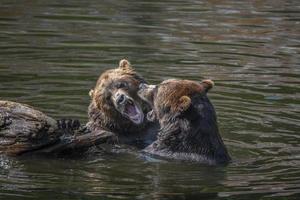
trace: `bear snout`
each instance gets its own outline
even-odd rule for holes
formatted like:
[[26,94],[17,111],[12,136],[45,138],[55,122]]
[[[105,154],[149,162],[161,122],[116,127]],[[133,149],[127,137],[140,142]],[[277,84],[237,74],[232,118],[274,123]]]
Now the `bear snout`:
[[123,94],[118,93],[117,95],[116,93],[117,98],[116,96],[116,103],[119,104],[124,104],[126,101],[126,96]]

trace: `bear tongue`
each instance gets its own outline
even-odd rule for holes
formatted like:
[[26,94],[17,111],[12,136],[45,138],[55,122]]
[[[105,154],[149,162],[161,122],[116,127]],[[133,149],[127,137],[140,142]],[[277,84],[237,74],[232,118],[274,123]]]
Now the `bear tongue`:
[[137,115],[138,114],[136,109],[134,105],[130,105],[130,104],[126,106],[126,110],[128,115],[131,117],[133,117]]
[[125,112],[127,116],[130,120],[136,124],[141,124],[143,121],[143,114],[135,104],[127,104],[125,110]]

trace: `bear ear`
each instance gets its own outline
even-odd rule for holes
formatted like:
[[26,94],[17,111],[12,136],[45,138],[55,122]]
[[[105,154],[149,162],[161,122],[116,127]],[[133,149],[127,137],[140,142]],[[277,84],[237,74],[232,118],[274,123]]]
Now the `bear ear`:
[[89,91],[89,95],[92,99],[93,98],[94,92],[94,90],[92,89]]
[[191,105],[191,101],[190,97],[186,96],[183,96],[179,99],[178,104],[177,111],[182,112],[186,111],[190,106]]
[[125,59],[121,59],[123,60],[120,60],[119,64],[119,68],[122,69],[126,70],[127,69],[132,69],[129,61]]
[[204,87],[205,91],[206,92],[207,92],[214,87],[214,82],[212,80],[208,79],[207,79],[205,80],[204,80],[201,82]]

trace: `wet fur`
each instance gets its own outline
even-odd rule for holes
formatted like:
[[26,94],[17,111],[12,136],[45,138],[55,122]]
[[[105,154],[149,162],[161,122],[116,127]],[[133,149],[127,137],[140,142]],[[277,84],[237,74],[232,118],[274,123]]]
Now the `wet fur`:
[[88,111],[89,121],[87,125],[91,131],[97,132],[99,130],[108,130],[113,132],[117,134],[120,140],[126,143],[137,142],[148,140],[154,140],[152,139],[148,139],[154,137],[155,132],[149,130],[156,126],[152,123],[148,123],[145,119],[141,125],[137,125],[133,123],[116,110],[111,100],[111,96],[114,84],[116,84],[121,81],[125,81],[130,84],[129,88],[128,93],[135,101],[139,103],[144,113],[147,113],[150,109],[149,105],[145,102],[137,95],[138,87],[140,83],[145,83],[145,80],[137,73],[131,68],[128,62],[122,65],[121,60],[119,68],[108,70],[101,75],[98,80],[94,89],[90,93],[92,99]]
[[[173,158],[181,160],[187,160],[213,164],[227,163],[230,161],[230,157],[219,133],[216,115],[214,108],[207,96],[206,92],[211,88],[205,83],[200,84],[192,81],[178,81],[170,80],[162,83],[154,92],[154,111],[160,123],[161,128],[157,135],[157,139],[155,142],[145,149],[146,152],[157,155],[169,158]],[[191,101],[186,110],[182,109],[186,105],[185,101],[182,108],[182,102],[178,101],[182,96],[189,96]],[[157,95],[158,90],[160,90],[159,94]]]

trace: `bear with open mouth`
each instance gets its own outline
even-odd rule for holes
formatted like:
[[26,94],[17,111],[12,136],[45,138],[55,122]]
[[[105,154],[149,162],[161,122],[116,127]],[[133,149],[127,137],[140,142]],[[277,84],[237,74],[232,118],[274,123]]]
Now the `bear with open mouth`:
[[117,137],[119,143],[128,144],[139,148],[143,148],[153,142],[156,138],[156,132],[159,127],[157,123],[147,121],[144,114],[150,111],[150,107],[147,102],[146,102],[137,95],[139,85],[146,82],[142,76],[135,71],[127,60],[125,58],[119,62],[119,67],[105,71],[100,76],[94,88],[90,91],[91,101],[88,111],[89,120],[86,126],[93,132],[98,132],[104,130],[112,131]]
[[158,85],[148,85],[142,82],[139,88],[138,95],[150,104],[153,109],[147,115],[148,120],[154,121],[158,120],[160,125],[160,129],[157,135],[157,140],[143,150],[149,154],[175,159],[193,161],[210,164],[227,164],[231,159],[219,133],[216,115],[214,108],[207,96],[207,92],[213,87],[214,83],[210,80],[206,80],[199,83],[195,81],[185,80],[167,80]]

